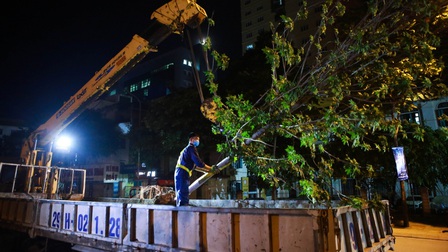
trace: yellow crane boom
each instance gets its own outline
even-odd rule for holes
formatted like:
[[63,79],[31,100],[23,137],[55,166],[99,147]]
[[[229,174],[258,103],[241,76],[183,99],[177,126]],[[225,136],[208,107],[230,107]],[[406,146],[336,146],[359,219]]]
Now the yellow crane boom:
[[58,135],[64,129],[95,101],[106,92],[125,74],[130,70],[150,52],[157,51],[156,46],[172,34],[180,34],[186,25],[193,28],[198,27],[207,16],[206,11],[193,0],[172,0],[154,11],[151,16],[151,23],[147,31],[140,35],[135,35],[129,43],[98,71],[95,74],[87,83],[72,96],[63,105],[48,121],[41,125],[33,132],[32,132],[23,145],[21,153],[22,162],[29,165],[38,165],[51,166],[52,154],[52,143]]

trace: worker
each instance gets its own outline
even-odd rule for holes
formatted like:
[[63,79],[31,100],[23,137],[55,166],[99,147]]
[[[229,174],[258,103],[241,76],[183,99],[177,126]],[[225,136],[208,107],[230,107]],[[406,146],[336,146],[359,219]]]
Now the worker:
[[189,201],[189,188],[190,182],[189,178],[191,177],[193,170],[197,169],[198,170],[204,172],[212,172],[212,167],[204,163],[199,156],[198,152],[196,148],[200,142],[200,138],[198,134],[191,132],[188,136],[189,141],[188,144],[180,153],[177,163],[174,176],[176,197],[176,206],[190,206]]

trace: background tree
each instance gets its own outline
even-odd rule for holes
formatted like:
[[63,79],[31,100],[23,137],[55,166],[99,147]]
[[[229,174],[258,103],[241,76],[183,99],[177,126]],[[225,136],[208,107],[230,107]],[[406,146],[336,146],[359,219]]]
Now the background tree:
[[[440,46],[440,40],[435,28],[446,22],[447,5],[439,0],[424,1],[350,1],[350,8],[346,8],[341,1],[328,1],[324,2],[321,24],[305,46],[294,47],[289,37],[296,23],[307,18],[308,12],[306,2],[303,10],[294,17],[283,17],[282,26],[272,25],[272,45],[263,49],[270,67],[271,77],[270,85],[255,103],[241,94],[222,97],[218,94],[218,86],[214,81],[214,75],[209,73],[209,87],[217,107],[214,132],[232,140],[218,146],[220,150],[234,157],[243,157],[250,170],[276,186],[299,181],[302,193],[314,201],[329,200],[328,188],[334,175],[343,173],[352,178],[362,179],[364,174],[374,174],[373,163],[360,164],[358,152],[369,151],[390,152],[390,138],[394,139],[394,145],[398,144],[398,136],[403,133],[402,124],[399,118],[400,112],[414,110],[414,101],[437,98],[446,95],[447,88],[439,79],[443,66],[442,60],[434,56],[434,50]],[[334,152],[334,142],[350,148],[351,152]],[[219,66],[226,68],[226,58],[214,52]],[[424,129],[417,127],[412,137],[423,140]],[[322,40],[331,35],[335,40]],[[335,171],[338,166],[341,170]]]
[[407,134],[412,135],[414,130],[410,125],[403,128],[406,132],[400,141],[404,147],[409,178],[412,194],[422,195],[422,208],[424,214],[430,214],[430,206],[429,193],[432,192],[437,194],[437,185],[448,185],[446,178],[448,170],[446,155],[448,154],[446,148],[448,141],[446,130],[433,130],[429,127],[424,128],[425,133],[421,141],[407,136]]
[[[199,152],[207,152],[216,151],[215,147],[217,143],[223,141],[221,137],[210,134],[211,122],[202,116],[200,109],[201,101],[198,94],[198,89],[186,89],[151,101],[144,105],[144,127],[141,131],[131,130],[131,139],[137,146],[141,146],[141,160],[152,166],[158,166],[166,157],[177,157],[179,153],[188,143],[188,133],[194,131],[201,135],[201,144],[199,147]],[[209,155],[201,155],[207,163],[214,162],[205,158]],[[165,174],[162,176],[169,176],[169,174]],[[137,153],[134,147],[133,152]]]

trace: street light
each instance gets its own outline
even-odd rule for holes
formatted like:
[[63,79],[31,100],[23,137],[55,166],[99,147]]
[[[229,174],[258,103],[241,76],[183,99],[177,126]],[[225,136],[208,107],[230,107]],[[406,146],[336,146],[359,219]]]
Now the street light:
[[[67,158],[69,158],[68,154],[70,153],[73,146],[73,138],[67,135],[60,135],[62,136],[58,136],[55,140],[53,145],[55,150],[59,151],[60,154],[62,154],[61,161],[60,161],[62,165],[69,166],[73,163],[72,162],[71,159],[67,164]],[[76,152],[74,159],[73,165],[75,166],[77,161],[77,154]]]
[[67,152],[69,151],[71,146],[72,146],[73,140],[72,138],[66,135],[63,135],[58,138],[55,143],[55,148],[59,150],[67,151]]

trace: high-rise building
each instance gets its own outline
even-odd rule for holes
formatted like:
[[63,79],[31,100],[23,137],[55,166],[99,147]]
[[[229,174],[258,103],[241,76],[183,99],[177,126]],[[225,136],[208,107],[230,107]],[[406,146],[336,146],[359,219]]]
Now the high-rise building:
[[[303,1],[279,0],[243,0],[240,2],[241,8],[241,23],[242,45],[243,55],[244,52],[253,48],[259,34],[265,32],[271,31],[271,24],[277,25],[281,20],[281,14],[290,17],[295,17],[298,11],[304,7]],[[314,34],[320,24],[321,18],[323,0],[319,0],[315,1],[309,1],[307,7],[309,11],[308,18],[297,23],[292,35],[293,42],[297,45],[303,45],[307,43],[310,35]]]
[[241,0],[240,3],[241,14],[241,18],[242,50],[243,54],[248,50],[253,49],[258,36],[261,33],[270,30],[270,23],[277,21],[280,14],[285,12],[285,6],[284,1],[266,0]]

